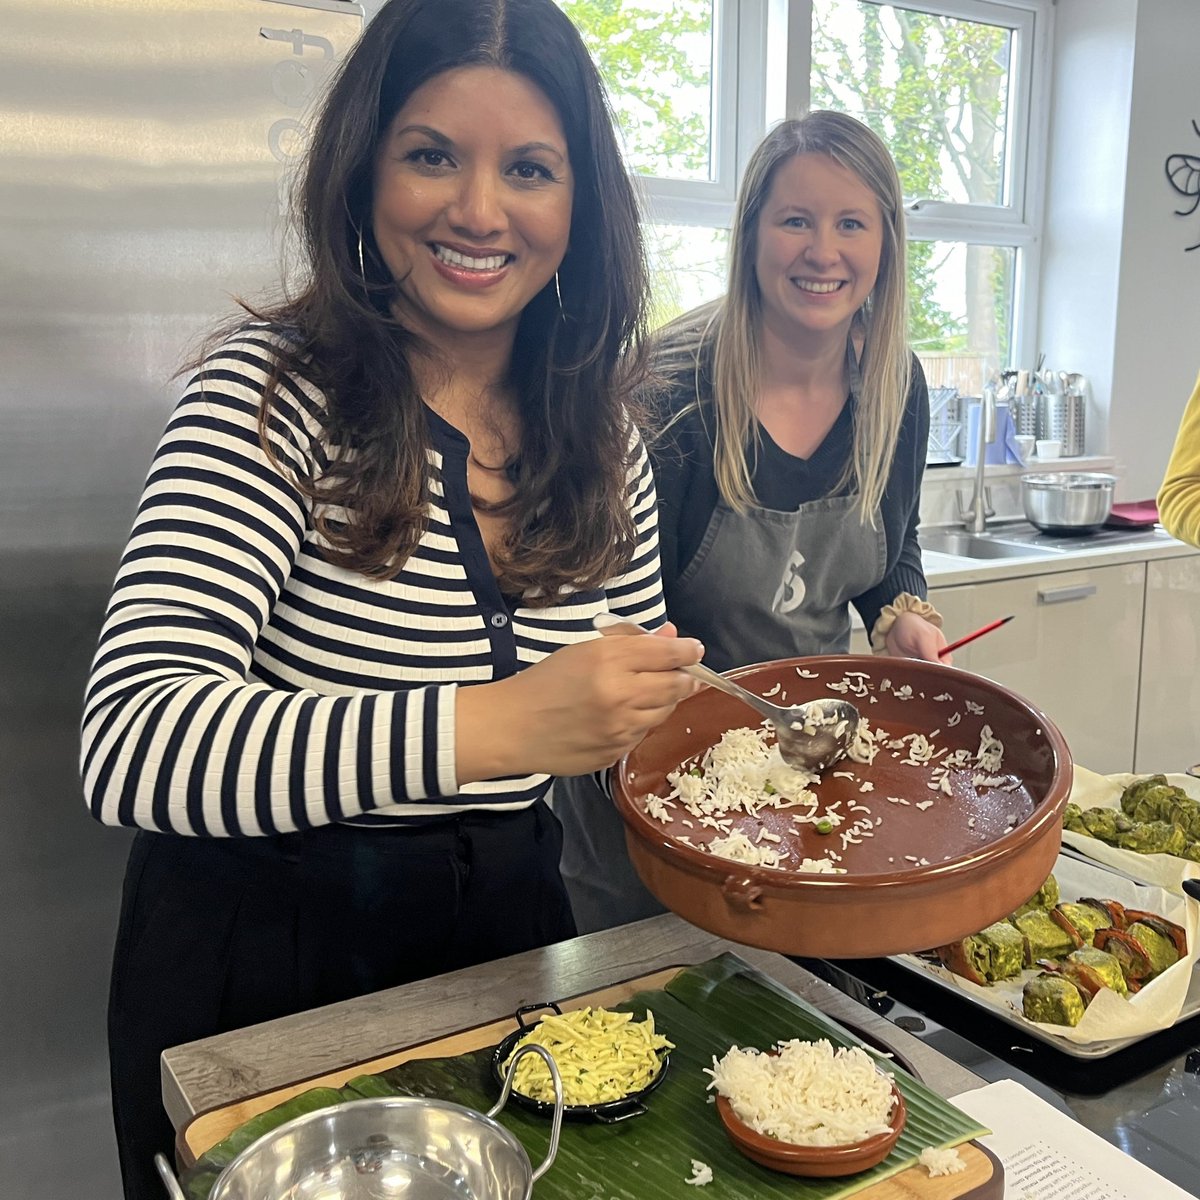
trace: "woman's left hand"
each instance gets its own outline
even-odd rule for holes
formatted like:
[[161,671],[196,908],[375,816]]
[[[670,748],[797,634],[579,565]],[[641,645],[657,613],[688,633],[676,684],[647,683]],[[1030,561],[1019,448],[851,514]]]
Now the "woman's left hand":
[[939,651],[948,644],[941,629],[914,612],[903,612],[898,615],[885,637],[886,655],[894,657],[903,657],[943,663],[948,665],[952,663],[952,655],[940,656]]

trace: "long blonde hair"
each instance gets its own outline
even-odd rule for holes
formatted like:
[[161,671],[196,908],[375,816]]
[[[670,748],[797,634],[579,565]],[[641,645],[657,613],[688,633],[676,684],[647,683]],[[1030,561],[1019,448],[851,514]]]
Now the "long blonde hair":
[[819,109],[776,126],[757,147],[748,164],[739,193],[730,240],[730,263],[726,295],[697,324],[695,313],[679,319],[695,328],[697,372],[710,354],[715,426],[713,432],[716,481],[724,501],[741,513],[756,502],[746,447],[752,429],[758,435],[754,406],[761,380],[759,337],[763,302],[755,271],[758,219],[779,166],[799,154],[822,153],[856,174],[877,197],[883,216],[883,242],[877,282],[854,320],[864,336],[861,397],[855,413],[852,457],[838,486],[856,485],[860,520],[871,521],[886,488],[911,380],[911,356],[907,343],[906,238],[901,186],[894,162],[885,144],[870,128],[848,115]]

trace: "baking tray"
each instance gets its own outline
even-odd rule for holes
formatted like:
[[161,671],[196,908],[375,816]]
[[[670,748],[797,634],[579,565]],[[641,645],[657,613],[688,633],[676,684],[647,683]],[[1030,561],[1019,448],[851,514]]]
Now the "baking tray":
[[[1087,1061],[1105,1058],[1166,1030],[1152,1030],[1136,1036],[1116,1037],[1084,1043],[1077,1043],[1049,1032],[1034,1023],[1023,1020],[1019,1015],[1000,1004],[989,1003],[974,991],[959,985],[945,968],[938,963],[925,960],[914,955],[891,956],[890,961],[952,994],[985,1013],[1021,1031],[1023,1035],[1042,1042],[1068,1056]],[[1193,967],[1182,1007],[1171,1028],[1200,1013],[1200,959]],[[1077,860],[1091,872],[1116,875],[1093,861]],[[1093,887],[1086,893],[1093,895],[1105,894]]]
[[[1156,1034],[1150,1033],[1137,1037],[1113,1039],[1080,1045],[1044,1032],[1036,1026],[1009,1016],[1001,1009],[983,1004],[945,978],[924,961],[913,956],[894,956],[888,960],[931,982],[996,1018],[1020,1030],[1023,1034],[1047,1044],[1063,1054],[1082,1060],[1092,1060],[1104,1058]],[[1193,970],[1186,1000],[1175,1025],[1200,1013],[1200,963]]]

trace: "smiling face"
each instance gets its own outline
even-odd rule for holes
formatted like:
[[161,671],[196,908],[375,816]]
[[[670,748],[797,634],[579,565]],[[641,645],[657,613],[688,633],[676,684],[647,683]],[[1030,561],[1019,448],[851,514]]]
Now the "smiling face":
[[757,222],[755,273],[762,299],[763,319],[786,341],[805,336],[845,340],[856,312],[868,298],[878,277],[884,241],[884,218],[877,197],[858,175],[822,153],[803,153],[790,158],[778,167]]
[[574,187],[566,140],[558,115],[546,96],[525,77],[496,68],[479,66],[448,70],[420,86],[396,115],[381,142],[375,166],[373,229],[376,244],[399,289],[395,313],[407,325],[442,349],[464,337],[513,337],[523,308],[553,278],[568,246]]

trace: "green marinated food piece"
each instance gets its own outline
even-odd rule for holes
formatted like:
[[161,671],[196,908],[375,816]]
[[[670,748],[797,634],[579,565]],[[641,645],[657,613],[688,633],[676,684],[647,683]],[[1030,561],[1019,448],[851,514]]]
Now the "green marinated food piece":
[[1163,819],[1175,797],[1174,789],[1156,786],[1145,789],[1134,806],[1126,814],[1136,821],[1150,821]]
[[1045,910],[1033,910],[1013,917],[1012,922],[1023,936],[1025,944],[1025,966],[1034,966],[1039,959],[1055,959],[1064,957],[1075,947],[1075,943],[1067,931],[1058,925]]
[[941,962],[955,973],[980,985],[985,985],[989,982],[988,972],[991,956],[990,951],[980,935],[975,934],[937,948],[936,952]]
[[1027,912],[1040,910],[1047,911],[1053,908],[1058,902],[1060,893],[1058,883],[1052,873],[1046,879],[1036,893],[1018,907],[1014,916]]
[[1130,937],[1135,938],[1145,951],[1151,963],[1151,971],[1147,978],[1152,978],[1160,974],[1179,960],[1179,954],[1173,940],[1143,922],[1135,922],[1128,927],[1127,932]]
[[1123,812],[1131,815],[1145,796],[1156,788],[1169,786],[1165,776],[1161,774],[1157,774],[1133,781],[1125,788],[1120,799],[1120,807]]
[[1115,842],[1116,846],[1139,853],[1162,853],[1178,855],[1186,848],[1187,838],[1183,830],[1177,826],[1165,821],[1154,820],[1143,822],[1135,822],[1133,828],[1125,832],[1118,833]]
[[[1096,838],[1116,847],[1138,853],[1164,853],[1200,862],[1200,851],[1191,849],[1192,843],[1200,843],[1200,803],[1179,789],[1167,784],[1162,776],[1152,776],[1129,785],[1121,797],[1121,810],[1096,807],[1084,809],[1068,804],[1064,812],[1064,829]],[[1032,906],[1027,904],[1016,911],[1023,912]]]
[[1166,783],[1164,776],[1154,776],[1131,784],[1122,795],[1121,808],[1124,813],[1138,821],[1168,820],[1190,831],[1200,811],[1200,803],[1193,799],[1182,789]]
[[1193,841],[1186,846],[1181,856],[1190,861],[1196,862],[1200,862],[1200,841]]
[[1085,833],[1087,832],[1082,821],[1082,807],[1070,801],[1065,807],[1063,815],[1064,829]]
[[1118,959],[1111,954],[1093,947],[1087,946],[1072,951],[1067,957],[1063,964],[1077,964],[1088,969],[1107,987],[1125,997],[1128,993],[1128,987]]
[[1079,1023],[1085,1010],[1085,1002],[1079,990],[1070,980],[1054,974],[1043,973],[1028,981],[1022,991],[1023,1013],[1027,1019],[1045,1023],[1074,1026]]
[[1190,841],[1200,839],[1200,804],[1187,797],[1183,797],[1172,802],[1163,818],[1182,829]]
[[1020,974],[1024,964],[1025,940],[1022,934],[1012,925],[1007,922],[997,922],[981,931],[976,937],[986,947],[987,955],[982,972],[987,980],[992,982],[1012,978]]
[[1118,834],[1118,819],[1121,814],[1112,809],[1098,808],[1091,808],[1083,811],[1081,817],[1082,822],[1087,833],[1104,841],[1112,841]]
[[1112,927],[1113,921],[1109,915],[1096,906],[1083,903],[1064,902],[1056,906],[1058,912],[1066,918],[1079,934],[1086,946],[1090,946],[1098,929]]

